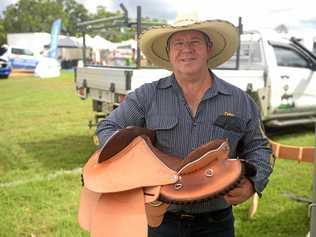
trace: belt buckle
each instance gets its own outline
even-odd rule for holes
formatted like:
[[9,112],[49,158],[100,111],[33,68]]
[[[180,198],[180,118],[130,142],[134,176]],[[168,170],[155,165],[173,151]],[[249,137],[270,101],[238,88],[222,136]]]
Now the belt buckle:
[[189,214],[185,213],[181,213],[180,215],[180,219],[194,219],[194,215]]

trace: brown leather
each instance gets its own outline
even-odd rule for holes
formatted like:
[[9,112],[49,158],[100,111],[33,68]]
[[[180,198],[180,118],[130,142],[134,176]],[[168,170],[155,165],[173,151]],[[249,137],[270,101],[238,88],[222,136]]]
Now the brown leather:
[[146,138],[138,135],[131,143],[118,153],[111,158],[100,163],[98,162],[100,151],[95,152],[85,165],[83,171],[83,177],[85,182],[85,186],[90,190],[101,193],[118,192],[136,188],[153,186],[170,184],[177,181],[177,172],[171,169],[166,165],[155,155],[147,144]]
[[[229,148],[227,142],[220,143],[217,141],[215,142],[220,146],[215,149],[209,151],[197,159],[191,159],[192,157],[187,158],[183,161],[183,165],[178,170],[179,179],[175,184],[165,185],[161,188],[160,195],[160,199],[166,202],[179,203],[195,202],[216,197],[217,195],[224,194],[234,188],[242,176],[243,172],[242,163],[238,160],[228,159]],[[185,160],[190,158],[191,162]]]
[[300,162],[302,161],[304,162],[308,162],[312,163],[314,159],[314,157],[315,147],[309,146],[294,146],[281,144],[270,140],[270,144],[272,145],[273,154],[278,158],[293,160],[296,160]]
[[110,193],[102,194],[97,204],[96,210],[92,219],[91,228],[90,232],[92,237],[108,237],[147,237],[147,225],[148,227],[146,216],[144,202],[144,195],[142,189],[132,189],[134,190],[122,191],[124,192]]
[[[83,170],[84,186],[81,199],[79,214],[79,222],[82,227],[91,231],[91,235],[95,237],[108,236],[127,236],[138,237],[147,235],[147,223],[151,226],[158,226],[161,222],[168,206],[167,202],[186,203],[214,197],[219,194],[223,194],[233,188],[243,176],[243,164],[238,160],[232,160],[228,159],[229,148],[226,140],[215,140],[196,149],[183,159],[161,152],[152,145],[152,138],[146,137],[146,131],[129,128],[127,130],[121,129],[112,139],[116,141],[108,141],[107,144],[115,144],[119,141],[118,137],[127,138],[119,148],[114,148],[115,154],[109,158],[110,151],[103,152],[110,149],[109,145],[95,152],[85,165]],[[125,143],[132,138],[131,143]],[[90,210],[86,206],[91,206]]]
[[100,163],[112,157],[123,149],[131,143],[133,139],[137,137],[142,135],[147,136],[150,140],[152,144],[155,144],[156,139],[155,134],[153,130],[139,127],[129,126],[131,127],[123,128],[125,129],[120,129],[113,133],[112,135],[107,141],[102,148],[100,153],[98,162]]
[[155,202],[147,203],[146,202],[145,208],[147,217],[148,225],[152,227],[157,227],[162,223],[164,215],[167,211],[168,208],[170,204],[161,202],[162,201],[153,201]]
[[91,191],[85,187],[82,187],[82,189],[80,195],[80,205],[78,215],[78,221],[81,227],[86,230],[90,232],[92,218],[94,215],[97,204],[99,199],[102,193],[98,193]]
[[161,187],[162,186],[155,186],[151,187],[144,187],[143,189],[145,197],[145,203],[150,203],[155,201],[159,198]]

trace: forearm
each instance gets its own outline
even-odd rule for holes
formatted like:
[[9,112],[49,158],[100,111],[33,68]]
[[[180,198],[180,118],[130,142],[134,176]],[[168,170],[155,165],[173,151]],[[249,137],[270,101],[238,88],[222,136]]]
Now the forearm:
[[272,167],[271,160],[272,152],[271,147],[267,138],[261,129],[258,125],[251,129],[245,136],[241,144],[242,149],[240,150],[242,151],[239,155],[240,158],[245,160],[255,166],[257,170],[257,175],[251,178],[250,179],[254,185],[255,190],[259,195],[263,191],[265,187],[268,182],[269,177],[272,172]]
[[256,176],[248,178],[252,181],[255,190],[260,196],[268,182],[269,177],[272,172],[272,168],[270,162],[270,157],[271,155],[269,151],[263,152],[261,149],[260,152],[255,152],[248,156],[244,157],[243,158],[255,166],[257,170],[257,172]]
[[97,134],[101,147],[113,133],[119,129],[124,128],[130,126],[137,126],[141,127],[144,126],[144,110],[142,102],[136,94],[137,93],[133,92],[127,96],[125,100],[121,103],[119,107],[112,111],[109,116],[108,116],[103,120],[98,123],[96,131],[96,136]]
[[96,134],[98,138],[100,146],[103,146],[104,144],[113,133],[119,129],[122,128],[121,126],[117,124],[113,121],[106,119],[104,119],[98,123],[96,131]]

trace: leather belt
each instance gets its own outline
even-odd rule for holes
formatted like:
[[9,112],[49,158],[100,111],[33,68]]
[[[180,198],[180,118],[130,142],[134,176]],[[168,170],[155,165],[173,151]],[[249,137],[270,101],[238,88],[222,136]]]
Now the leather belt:
[[231,207],[224,209],[210,212],[196,213],[189,213],[182,211],[176,212],[168,211],[165,215],[165,216],[170,217],[174,219],[183,220],[192,220],[196,219],[207,218],[211,217],[215,219],[222,218],[229,214],[231,211]]

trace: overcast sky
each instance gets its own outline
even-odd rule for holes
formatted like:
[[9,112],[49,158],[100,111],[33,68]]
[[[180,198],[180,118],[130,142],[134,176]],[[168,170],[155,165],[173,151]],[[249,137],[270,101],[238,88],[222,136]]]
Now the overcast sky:
[[[222,0],[218,1],[200,0],[75,0],[85,5],[90,12],[94,12],[97,5],[101,5],[106,6],[108,10],[115,10],[119,9],[119,4],[123,3],[128,10],[131,17],[135,17],[136,7],[138,5],[142,7],[142,15],[156,18],[165,19],[171,22],[175,19],[177,14],[182,13],[186,13],[191,14],[193,11],[201,20],[206,19],[213,19],[217,18],[229,20],[237,26],[238,16],[242,17],[245,29],[253,29],[274,28],[283,23],[291,29],[308,29],[312,28],[316,30],[316,1],[306,0],[263,0],[259,1],[253,0]],[[9,4],[14,3],[18,0],[0,0],[0,12]]]

